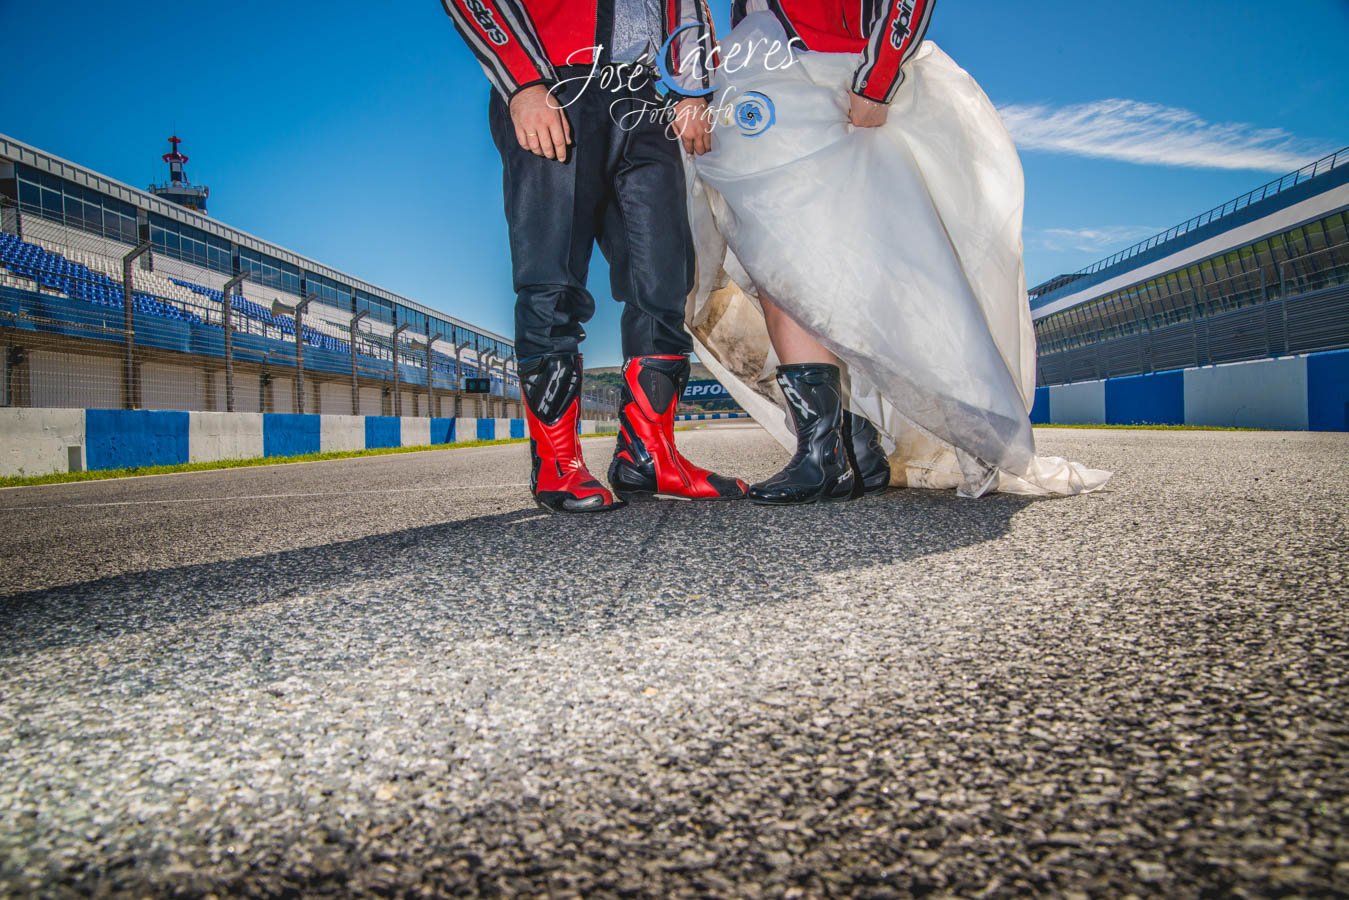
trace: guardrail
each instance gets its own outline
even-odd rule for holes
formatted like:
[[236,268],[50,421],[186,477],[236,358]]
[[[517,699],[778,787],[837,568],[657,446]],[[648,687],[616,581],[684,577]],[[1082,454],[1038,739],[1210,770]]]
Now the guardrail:
[[[228,299],[222,290],[223,275],[159,256],[153,246],[130,247],[119,241],[35,216],[25,218],[24,236],[17,235],[21,206],[6,204],[0,236],[0,405],[324,413],[504,417],[523,414],[515,361],[458,344],[440,335],[391,334],[391,327],[316,301],[303,312],[304,301],[269,288],[237,283]],[[582,396],[583,414],[591,419],[613,418],[618,392],[591,388]],[[464,377],[490,377],[491,391],[483,395],[463,391]]]
[[1073,279],[1097,273],[1206,225],[1325,173],[1349,162],[1349,148],[1343,148],[1301,168],[1207,211],[1116,253],[1072,274]]

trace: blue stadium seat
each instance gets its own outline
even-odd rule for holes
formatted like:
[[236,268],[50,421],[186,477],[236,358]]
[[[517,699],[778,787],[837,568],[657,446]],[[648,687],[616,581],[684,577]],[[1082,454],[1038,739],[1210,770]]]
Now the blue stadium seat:
[[[115,309],[123,306],[123,286],[121,282],[8,233],[0,232],[0,266],[16,275],[33,280],[42,287],[62,293],[73,299]],[[245,317],[275,330],[288,339],[296,338],[294,317],[274,315],[268,307],[235,294],[231,306]],[[133,309],[146,314],[170,320],[202,324],[202,317],[161,298],[137,291],[133,295]],[[306,345],[337,353],[351,353],[351,344],[306,324],[300,337]],[[224,295],[221,290],[174,277],[169,281],[215,304],[223,303]],[[445,364],[436,366],[437,370],[454,373],[453,361],[445,357]]]
[[[121,307],[122,285],[109,277],[34,244],[30,244],[8,233],[0,233],[0,266],[15,274],[32,280],[40,286],[65,294],[71,298],[99,305]],[[150,314],[178,321],[201,322],[200,317],[171,303],[138,292],[134,298],[134,307]]]

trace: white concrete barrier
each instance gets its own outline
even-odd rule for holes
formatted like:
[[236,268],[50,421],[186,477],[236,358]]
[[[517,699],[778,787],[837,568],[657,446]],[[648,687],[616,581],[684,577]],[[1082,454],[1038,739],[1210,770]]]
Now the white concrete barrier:
[[430,444],[430,419],[423,417],[418,418],[402,417],[400,425],[400,439],[402,447],[425,446]]
[[34,476],[71,471],[82,471],[85,467],[85,413],[84,409],[0,408],[0,475]]
[[[0,407],[0,475],[41,475],[94,468],[103,469],[289,455],[395,446],[420,446],[448,437],[449,421],[408,416],[395,424],[391,418],[342,415],[268,416],[254,412],[126,411],[111,405],[89,409]],[[1157,421],[1180,421],[1193,426],[1227,426],[1345,432],[1349,411],[1349,349],[1303,356],[1236,363],[1145,376],[1037,388],[1037,405],[1046,422],[1068,424],[1145,421],[1149,403],[1156,405]],[[484,439],[501,439],[528,434],[522,419],[460,417],[454,421],[454,442],[463,443]],[[616,422],[586,419],[579,425],[583,434],[613,434]],[[287,378],[273,380],[270,393],[283,402],[290,396]],[[257,399],[254,389],[236,387],[236,401]],[[212,378],[211,391],[220,396],[219,378]]]
[[262,413],[190,412],[188,425],[189,431],[189,462],[205,462],[228,459],[248,459],[262,456],[264,452]]
[[364,416],[340,415],[322,415],[320,422],[320,452],[329,452],[361,450],[366,449],[366,429]]
[[1296,357],[1238,363],[1184,370],[1184,413],[1186,425],[1242,427],[1294,430],[1307,430],[1309,421],[1307,398],[1307,357]]
[[1105,381],[1093,381],[1050,386],[1050,407],[1055,424],[1098,424],[1106,422]]
[[455,421],[455,429],[454,442],[457,443],[469,442],[477,440],[477,418],[457,417]]

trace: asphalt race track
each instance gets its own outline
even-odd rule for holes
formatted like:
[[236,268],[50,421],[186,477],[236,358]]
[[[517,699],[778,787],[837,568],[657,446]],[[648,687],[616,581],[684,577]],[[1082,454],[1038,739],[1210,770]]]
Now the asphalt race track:
[[[0,491],[0,895],[419,894],[694,896],[1328,895],[1349,893],[1349,436],[1343,434],[1040,430],[1040,449],[1117,472],[1105,493],[1054,501],[903,490],[849,504],[782,510],[738,504],[647,503],[597,517],[549,517],[528,501],[523,445]],[[731,425],[681,436],[695,461],[753,479],[774,472],[786,455],[758,428]],[[602,473],[612,439],[586,441],[593,468]]]

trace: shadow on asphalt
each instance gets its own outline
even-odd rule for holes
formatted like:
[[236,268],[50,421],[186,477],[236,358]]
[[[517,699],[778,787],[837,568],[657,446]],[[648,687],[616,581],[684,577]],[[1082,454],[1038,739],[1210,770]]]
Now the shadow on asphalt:
[[[96,644],[123,636],[188,625],[208,617],[247,613],[266,615],[268,606],[308,598],[302,617],[323,617],[332,629],[397,628],[400,607],[428,641],[443,642],[447,632],[462,638],[552,636],[654,623],[665,619],[788,602],[815,594],[840,572],[920,558],[990,541],[1006,533],[1014,516],[1034,500],[1005,494],[965,501],[950,492],[896,491],[850,503],[784,509],[762,508],[745,502],[705,503],[649,502],[594,516],[551,516],[533,508],[261,556],[124,575],[0,598],[0,658],[13,658],[44,649]],[[294,612],[277,612],[277,623],[283,626]]]

